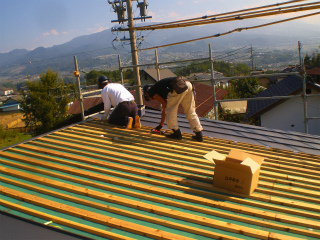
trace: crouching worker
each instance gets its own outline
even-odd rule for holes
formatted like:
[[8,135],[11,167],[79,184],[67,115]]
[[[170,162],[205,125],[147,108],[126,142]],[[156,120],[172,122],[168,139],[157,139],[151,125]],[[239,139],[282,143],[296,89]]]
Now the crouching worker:
[[[203,143],[202,127],[199,119],[195,111],[195,102],[194,97],[193,88],[192,84],[188,81],[183,81],[181,77],[178,78],[174,77],[169,78],[165,78],[159,81],[153,85],[145,85],[143,88],[144,97],[146,101],[155,100],[161,103],[162,107],[162,113],[161,118],[160,125],[151,130],[157,132],[161,130],[163,126],[165,121],[166,121],[168,129],[172,129],[173,133],[169,135],[165,136],[172,139],[182,139],[182,135],[178,125],[177,117],[178,107],[181,102],[182,106],[187,119],[189,121],[191,129],[196,133],[192,137],[192,139]],[[184,85],[180,92],[177,88],[176,89],[174,83],[178,81]]]
[[[98,79],[98,85],[99,89],[102,89],[101,94],[102,99],[104,104],[104,114],[100,120],[108,120],[110,124],[121,125],[119,126],[124,126],[128,129],[135,128],[141,128],[140,119],[138,113],[138,107],[134,100],[133,96],[125,87],[120,84],[116,83],[111,83],[109,79],[105,76],[100,76]],[[114,108],[108,119],[108,117],[111,108],[112,105]]]

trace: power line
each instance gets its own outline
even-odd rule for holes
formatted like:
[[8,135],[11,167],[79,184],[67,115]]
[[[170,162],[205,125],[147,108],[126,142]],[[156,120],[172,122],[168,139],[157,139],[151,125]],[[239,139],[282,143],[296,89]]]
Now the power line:
[[163,47],[167,47],[176,45],[181,44],[187,43],[195,41],[203,40],[211,38],[218,37],[230,34],[236,32],[240,32],[243,30],[249,30],[264,27],[272,25],[281,23],[298,19],[313,16],[319,14],[320,14],[320,12],[316,12],[311,14],[303,15],[296,17],[286,19],[269,23],[260,25],[258,25],[251,27],[239,28],[229,31],[230,32],[221,33],[205,37],[189,40],[174,43],[158,46],[153,47],[149,48],[141,49],[139,50],[142,51],[160,48]]
[[305,1],[306,0],[294,0],[292,1],[291,1],[280,3],[258,7],[241,10],[230,12],[225,13],[206,16],[204,16],[196,18],[189,19],[176,21],[165,23],[149,25],[148,27],[152,27],[159,26],[167,25],[180,23],[192,21],[199,20],[221,16],[227,15],[230,14],[236,14],[248,11],[256,10],[266,8],[274,7],[288,4],[293,3]]
[[263,17],[288,13],[291,13],[301,11],[306,11],[318,9],[320,8],[320,2],[310,3],[301,5],[291,6],[283,8],[278,8],[261,11],[249,12],[242,15],[232,15],[218,18],[220,17],[215,16],[209,19],[194,21],[190,21],[185,23],[177,24],[159,24],[155,26],[152,25],[150,26],[133,27],[132,29],[127,28],[123,29],[118,29],[123,31],[136,30],[147,30],[164,29],[177,28],[193,26],[208,24],[218,23],[232,21],[248,19],[253,18]]

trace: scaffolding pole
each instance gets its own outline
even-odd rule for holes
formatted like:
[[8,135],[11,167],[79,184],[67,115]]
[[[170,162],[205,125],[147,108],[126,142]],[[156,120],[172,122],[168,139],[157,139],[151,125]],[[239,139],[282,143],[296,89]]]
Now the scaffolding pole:
[[210,60],[211,74],[211,82],[213,90],[213,100],[214,112],[214,116],[215,120],[218,120],[217,108],[217,104],[215,90],[215,82],[214,75],[213,60],[211,46],[211,44],[209,44],[209,56]]
[[81,92],[80,79],[79,71],[77,61],[76,55],[75,57],[74,55],[75,70],[74,74],[76,78],[78,92],[79,94],[79,99],[78,97],[80,104],[81,114],[82,120],[85,120],[84,114],[83,97]]

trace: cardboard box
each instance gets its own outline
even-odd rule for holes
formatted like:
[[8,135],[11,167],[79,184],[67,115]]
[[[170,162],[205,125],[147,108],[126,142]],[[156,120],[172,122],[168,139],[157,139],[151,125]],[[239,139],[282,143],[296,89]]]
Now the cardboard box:
[[214,164],[215,164],[215,168],[213,181],[213,185],[217,187],[240,193],[244,194],[249,195],[253,192],[258,185],[260,170],[261,165],[265,158],[258,156],[254,155],[238,150],[232,149],[230,153],[226,156],[215,151],[214,150],[204,155],[205,158]]

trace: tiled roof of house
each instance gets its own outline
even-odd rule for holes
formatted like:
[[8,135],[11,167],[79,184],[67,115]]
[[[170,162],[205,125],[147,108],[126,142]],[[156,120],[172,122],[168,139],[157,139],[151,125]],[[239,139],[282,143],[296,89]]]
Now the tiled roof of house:
[[[194,83],[196,94],[195,98],[196,112],[200,117],[204,117],[213,107],[213,88],[210,86],[204,84],[198,83]],[[161,110],[161,107],[159,102],[153,101],[145,102],[147,101],[143,100],[146,107],[148,107],[152,109]],[[215,89],[216,95],[216,99],[218,100],[222,100],[228,92],[227,90],[217,88]],[[183,114],[184,112],[182,106],[180,105],[178,109],[178,113]]]
[[[104,104],[103,103],[101,96],[98,96],[94,97],[87,97],[83,98],[83,102],[84,110],[88,110],[100,104]],[[73,104],[69,108],[67,113],[70,114],[80,114],[81,112],[80,103],[78,99],[76,99]],[[102,109],[100,111],[104,109],[102,107]]]
[[318,67],[316,68],[310,69],[305,72],[309,75],[320,75],[320,68]]
[[[150,134],[151,127],[147,127],[153,118],[157,119],[161,116],[158,111],[148,112],[142,118],[143,128],[128,130],[96,120],[82,122],[6,149],[0,152],[0,211],[5,212],[38,222],[47,228],[58,229],[94,239],[204,239],[320,239],[320,173],[319,169],[320,155],[315,155],[229,140],[222,138],[208,137],[208,130],[225,124],[218,121],[203,120],[206,131],[203,143],[191,141],[190,134],[183,131],[183,140],[177,141],[167,139],[163,136]],[[266,158],[261,167],[259,186],[251,196],[243,195],[216,188],[211,183],[216,168],[202,156],[213,149],[225,155],[232,149],[243,150]],[[313,141],[319,148],[320,138],[309,135],[297,135],[291,134],[291,141],[295,140],[294,136],[301,138],[296,142]],[[269,132],[265,129],[230,123],[228,128],[247,128],[249,134],[260,131]],[[183,126],[186,119],[180,116],[179,125]]]
[[[171,77],[176,77],[176,75],[169,69],[160,69],[160,77],[161,79]],[[158,79],[157,72],[157,70],[153,68],[150,68],[146,69],[141,70],[145,72],[149,75],[149,76],[155,80]]]
[[[302,89],[302,78],[298,76],[294,75],[292,75],[287,77],[266,89],[266,90],[254,96],[254,98],[257,97],[283,96],[287,96],[289,95],[296,94],[298,90]],[[277,103],[281,102],[284,100],[274,99],[270,99],[268,100],[249,100],[247,104],[247,113],[246,118],[249,118],[254,117],[261,113],[263,111]]]

